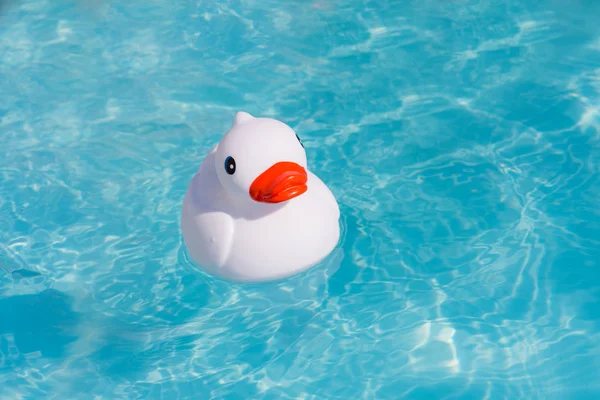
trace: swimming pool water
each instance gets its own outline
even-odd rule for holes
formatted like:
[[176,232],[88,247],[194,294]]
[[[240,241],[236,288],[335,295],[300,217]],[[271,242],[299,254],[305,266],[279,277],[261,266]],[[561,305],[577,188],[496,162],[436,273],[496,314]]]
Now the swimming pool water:
[[[414,0],[410,1],[309,0],[263,1],[87,1],[13,0],[0,7],[0,399],[597,399],[600,395],[600,6],[597,1]],[[180,206],[188,184],[206,153],[229,127],[237,110],[280,119],[295,128],[307,148],[310,168],[328,184],[340,202],[343,234],[337,249],[323,264],[295,278],[264,285],[231,284],[203,274],[187,258],[179,229]]]

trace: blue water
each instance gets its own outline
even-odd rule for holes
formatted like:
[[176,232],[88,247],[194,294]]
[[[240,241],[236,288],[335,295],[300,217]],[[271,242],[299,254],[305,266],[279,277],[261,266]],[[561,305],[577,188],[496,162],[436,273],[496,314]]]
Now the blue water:
[[[593,0],[443,0],[379,1],[337,0],[119,1],[16,0],[1,2],[0,28],[0,399],[600,399],[600,2]],[[342,235],[338,248],[324,263],[292,279],[264,285],[231,284],[204,274],[188,260],[180,232],[180,206],[188,184],[206,153],[229,127],[237,110],[280,119],[296,129],[307,150],[310,168],[328,184],[340,203]]]

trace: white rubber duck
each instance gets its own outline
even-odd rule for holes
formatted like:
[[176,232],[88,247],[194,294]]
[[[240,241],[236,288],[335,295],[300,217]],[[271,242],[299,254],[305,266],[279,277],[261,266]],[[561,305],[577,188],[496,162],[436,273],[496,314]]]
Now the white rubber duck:
[[190,184],[183,201],[181,223],[184,240],[192,261],[213,275],[236,282],[263,282],[281,279],[303,272],[325,259],[337,245],[340,234],[339,223],[340,211],[334,195],[322,181],[307,169],[306,151],[294,130],[280,121],[269,118],[257,118],[245,112],[237,112],[233,125],[206,157]]

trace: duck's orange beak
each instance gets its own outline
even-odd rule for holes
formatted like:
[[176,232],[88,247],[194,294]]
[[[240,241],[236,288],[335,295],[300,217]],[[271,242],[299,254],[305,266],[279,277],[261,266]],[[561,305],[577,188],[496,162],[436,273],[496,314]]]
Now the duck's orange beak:
[[250,197],[257,202],[270,203],[278,203],[286,201],[298,196],[307,191],[307,173],[303,167],[293,162],[278,162],[270,167],[255,179],[251,185],[249,191]]

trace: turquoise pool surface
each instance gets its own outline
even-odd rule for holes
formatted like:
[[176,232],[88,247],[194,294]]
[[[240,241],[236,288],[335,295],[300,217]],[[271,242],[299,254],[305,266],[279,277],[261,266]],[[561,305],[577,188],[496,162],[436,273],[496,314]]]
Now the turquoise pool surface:
[[[406,0],[91,1],[12,0],[0,3],[0,399],[508,399],[599,399],[600,390],[600,1]],[[189,262],[180,231],[180,207],[189,182],[207,152],[230,126],[237,110],[278,118],[293,127],[304,141],[311,169],[327,183],[340,203],[342,237],[334,253],[314,269],[284,281],[258,285],[234,284],[208,276]]]

